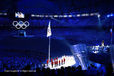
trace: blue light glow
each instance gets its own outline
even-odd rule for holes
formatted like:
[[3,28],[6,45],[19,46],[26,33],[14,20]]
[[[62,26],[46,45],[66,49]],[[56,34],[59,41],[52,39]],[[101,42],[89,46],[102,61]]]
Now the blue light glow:
[[108,19],[109,17],[113,17],[114,15],[114,14],[109,14],[107,15]]
[[110,15],[107,15],[107,17],[110,17]]

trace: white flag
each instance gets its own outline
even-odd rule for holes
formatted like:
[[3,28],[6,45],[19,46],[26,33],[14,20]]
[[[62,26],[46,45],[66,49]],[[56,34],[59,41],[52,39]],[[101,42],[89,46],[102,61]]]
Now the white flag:
[[50,26],[51,24],[50,20],[48,25],[47,32],[47,37],[48,37],[52,35],[51,30],[51,26]]

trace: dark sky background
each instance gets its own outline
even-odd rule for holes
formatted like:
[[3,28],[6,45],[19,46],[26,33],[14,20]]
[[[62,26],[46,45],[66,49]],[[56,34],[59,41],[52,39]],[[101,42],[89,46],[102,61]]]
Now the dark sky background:
[[38,13],[42,14],[46,13],[50,14],[49,13],[51,14],[58,13],[66,13],[76,11],[78,12],[83,11],[90,11],[88,12],[95,11],[93,12],[97,11],[98,13],[98,11],[106,13],[107,12],[111,12],[113,11],[113,7],[114,1],[112,0],[0,0],[0,11],[4,12],[7,11],[5,12],[9,11],[7,12],[11,11],[9,12],[17,11],[21,11],[25,13]]

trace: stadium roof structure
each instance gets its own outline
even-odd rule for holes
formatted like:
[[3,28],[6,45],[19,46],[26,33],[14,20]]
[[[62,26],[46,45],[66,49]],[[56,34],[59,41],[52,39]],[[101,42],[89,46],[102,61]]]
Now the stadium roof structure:
[[78,12],[99,12],[97,11],[104,13],[113,12],[113,5],[114,1],[112,0],[1,0],[0,3],[0,12],[8,12],[12,13],[10,12],[20,11],[26,13],[30,13],[37,14],[35,13],[44,14],[55,14],[59,13],[60,14],[65,13],[76,12],[80,13]]

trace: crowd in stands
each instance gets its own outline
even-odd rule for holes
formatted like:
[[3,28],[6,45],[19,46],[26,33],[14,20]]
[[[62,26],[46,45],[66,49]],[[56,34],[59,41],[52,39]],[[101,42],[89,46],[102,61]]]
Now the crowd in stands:
[[[80,65],[77,67],[61,67],[61,69],[52,69],[41,67],[43,66],[39,63],[41,63],[43,59],[38,57],[28,56],[19,56],[21,57],[17,56],[12,56],[8,57],[0,57],[0,71],[3,72],[6,70],[35,70],[35,72],[28,75],[31,76],[112,76],[114,75],[110,72],[111,73],[108,73],[106,68],[104,67],[106,66],[100,66],[99,68],[92,64],[89,66],[87,70],[82,70],[82,67]],[[8,74],[8,76],[14,76],[12,75],[16,76],[20,76],[21,74],[14,72],[12,73],[14,74]],[[26,76],[24,75],[28,76],[27,72],[25,72],[23,76]],[[110,70],[109,68],[108,70]],[[7,74],[5,75],[7,76]]]
[[0,71],[3,72],[5,70],[20,70],[25,68],[26,66],[30,65],[31,67],[31,69],[35,69],[41,66],[42,62],[46,59],[42,57],[37,57],[39,56],[35,57],[37,56],[6,56],[4,57],[0,57]]
[[[36,68],[36,72],[32,73],[26,73],[28,72],[22,73],[17,73],[15,72],[8,74],[8,76],[21,76],[19,75],[24,76],[113,76],[114,74],[112,73],[108,73],[105,71],[104,71],[103,67],[100,67],[98,70],[96,66],[95,68],[95,66],[91,64],[88,68],[88,70],[82,70],[82,67],[80,65],[77,67],[65,67],[67,68],[61,67],[61,69],[56,69],[42,68]],[[26,66],[26,68],[24,69],[29,70],[30,68],[30,66]],[[7,76],[7,73],[6,75]]]

